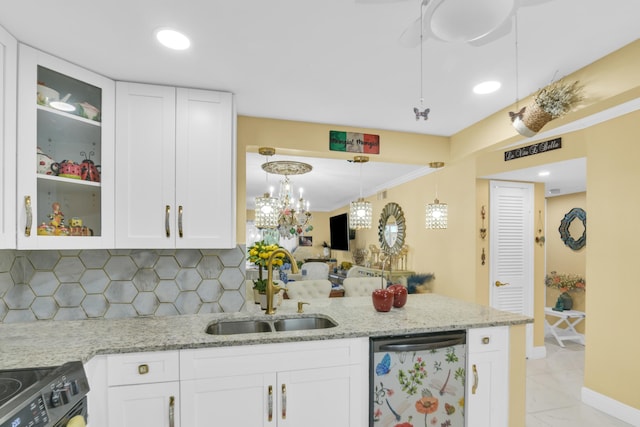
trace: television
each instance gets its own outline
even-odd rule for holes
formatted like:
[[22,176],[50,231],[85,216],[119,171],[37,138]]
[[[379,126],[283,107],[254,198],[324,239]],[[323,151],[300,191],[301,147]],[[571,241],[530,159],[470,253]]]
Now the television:
[[345,213],[330,217],[330,246],[332,250],[336,250],[349,251],[349,247],[350,233],[348,215],[346,212]]

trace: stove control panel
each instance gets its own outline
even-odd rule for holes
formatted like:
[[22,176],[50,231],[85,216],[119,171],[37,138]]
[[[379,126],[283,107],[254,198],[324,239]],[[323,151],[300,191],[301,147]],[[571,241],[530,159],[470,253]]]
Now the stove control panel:
[[15,414],[7,421],[1,424],[0,427],[36,427],[48,425],[49,419],[46,409],[44,400],[41,395],[23,407],[19,412]]
[[89,385],[81,362],[70,362],[56,368],[12,399],[11,406],[6,408],[6,413],[0,412],[0,427],[46,427],[54,425],[62,420],[67,419],[75,415],[86,415],[86,395],[89,391]]

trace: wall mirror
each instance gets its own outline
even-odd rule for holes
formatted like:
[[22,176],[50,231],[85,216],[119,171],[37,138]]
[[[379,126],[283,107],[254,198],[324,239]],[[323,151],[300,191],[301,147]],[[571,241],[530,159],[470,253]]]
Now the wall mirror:
[[565,244],[565,245],[574,250],[578,250],[582,248],[586,245],[586,212],[580,208],[573,208],[567,213],[561,221],[559,229],[561,239]]
[[386,205],[383,209],[379,221],[378,232],[380,247],[385,254],[396,255],[400,252],[404,244],[406,232],[406,226],[404,214],[401,208],[398,204],[391,202]]

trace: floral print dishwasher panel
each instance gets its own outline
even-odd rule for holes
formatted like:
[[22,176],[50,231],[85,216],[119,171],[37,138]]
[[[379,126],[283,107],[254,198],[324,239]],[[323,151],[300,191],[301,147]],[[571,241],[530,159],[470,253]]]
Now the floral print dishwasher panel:
[[464,427],[465,367],[465,344],[436,349],[414,352],[374,352],[373,381],[373,425],[387,427]]

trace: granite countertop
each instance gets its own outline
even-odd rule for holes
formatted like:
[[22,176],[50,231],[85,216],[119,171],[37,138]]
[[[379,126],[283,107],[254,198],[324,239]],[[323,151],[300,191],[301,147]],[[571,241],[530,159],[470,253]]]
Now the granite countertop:
[[[330,298],[310,300],[311,305],[304,305],[305,314],[296,314],[297,303],[286,299],[273,316],[267,316],[253,303],[244,312],[157,317],[144,317],[121,319],[105,319],[70,321],[44,321],[10,324],[0,324],[0,369],[53,366],[74,360],[89,361],[94,355],[147,351],[226,346],[378,336],[397,335],[529,323],[534,319],[524,316],[500,311],[484,306],[433,294],[412,294],[403,308],[384,313],[376,312],[369,297]],[[214,321],[232,319],[264,318],[275,319],[285,317],[305,316],[317,314],[329,317],[338,323],[338,327],[306,331],[268,332],[222,336],[210,335],[204,332],[208,324]]]

